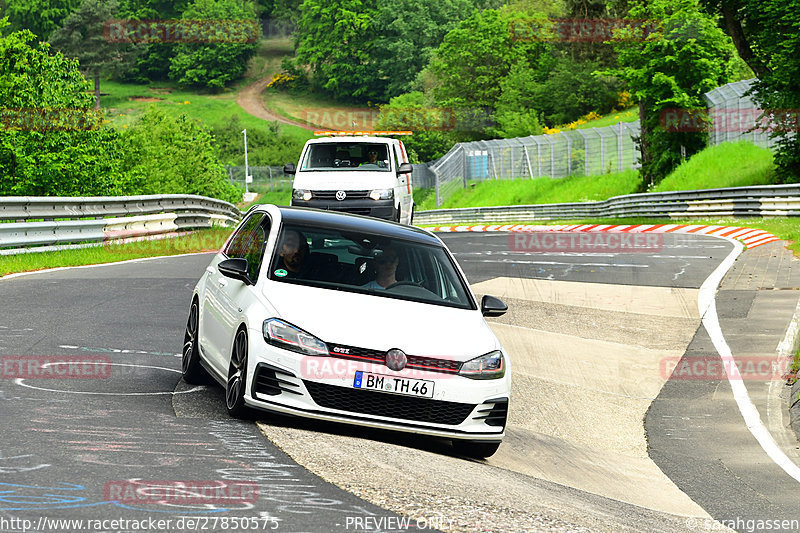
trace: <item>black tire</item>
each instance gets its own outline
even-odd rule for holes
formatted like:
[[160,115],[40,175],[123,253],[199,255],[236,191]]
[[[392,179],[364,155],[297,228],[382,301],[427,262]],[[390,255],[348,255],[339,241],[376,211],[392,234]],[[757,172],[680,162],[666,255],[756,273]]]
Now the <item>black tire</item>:
[[401,222],[401,209],[398,205],[398,208],[396,209],[393,221],[399,223]]
[[413,204],[412,203],[409,219],[408,225],[413,225],[413,221],[415,209],[415,205]]
[[189,315],[186,326],[182,356],[182,375],[185,382],[191,384],[207,384],[210,377],[200,363],[199,346],[199,310],[198,301],[195,297],[192,302]]
[[247,357],[248,343],[247,334],[244,329],[240,329],[237,333],[235,338],[230,361],[225,394],[227,411],[232,416],[236,418],[246,418],[249,413],[249,409],[245,405],[244,397],[247,381]]
[[492,456],[498,449],[500,445],[500,442],[479,442],[471,441],[453,440],[452,442],[454,450],[461,456],[478,459],[483,459]]

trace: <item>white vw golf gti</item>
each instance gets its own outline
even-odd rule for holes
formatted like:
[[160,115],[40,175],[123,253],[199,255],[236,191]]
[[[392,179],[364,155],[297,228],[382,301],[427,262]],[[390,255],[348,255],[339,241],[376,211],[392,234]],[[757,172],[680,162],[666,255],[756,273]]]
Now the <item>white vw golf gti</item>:
[[208,374],[225,387],[227,410],[236,417],[253,408],[300,416],[448,438],[460,454],[475,457],[492,456],[504,435],[509,403],[511,381],[509,359],[483,317],[503,315],[507,308],[501,300],[485,295],[479,305],[456,261],[440,239],[426,230],[371,218],[300,208],[265,205],[251,209],[214,259],[194,289],[186,331],[182,362],[183,378],[190,383],[202,382]]

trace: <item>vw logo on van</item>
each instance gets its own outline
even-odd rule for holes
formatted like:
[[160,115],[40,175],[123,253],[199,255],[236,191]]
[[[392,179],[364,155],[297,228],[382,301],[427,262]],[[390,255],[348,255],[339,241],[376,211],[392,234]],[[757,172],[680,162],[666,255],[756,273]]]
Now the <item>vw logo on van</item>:
[[346,192],[342,190],[338,190],[336,193],[335,198],[339,201],[343,201],[346,197]]

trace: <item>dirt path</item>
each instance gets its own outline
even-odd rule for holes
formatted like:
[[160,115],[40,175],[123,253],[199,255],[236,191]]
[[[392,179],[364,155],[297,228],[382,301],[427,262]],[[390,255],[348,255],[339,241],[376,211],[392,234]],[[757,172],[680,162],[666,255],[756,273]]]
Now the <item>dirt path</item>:
[[310,131],[314,131],[314,128],[304,123],[286,118],[271,110],[264,104],[263,95],[267,85],[271,79],[271,75],[257,81],[247,86],[238,93],[237,100],[238,105],[248,113],[258,118],[271,121],[276,121],[280,123],[297,126]]

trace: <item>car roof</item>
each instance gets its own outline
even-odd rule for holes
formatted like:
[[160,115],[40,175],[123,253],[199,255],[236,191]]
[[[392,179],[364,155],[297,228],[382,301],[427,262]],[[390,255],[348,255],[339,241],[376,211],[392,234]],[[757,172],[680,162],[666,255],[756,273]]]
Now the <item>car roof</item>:
[[[442,247],[443,243],[438,238],[427,231],[413,226],[402,225],[397,223],[370,217],[316,209],[299,207],[275,206],[280,213],[282,221],[287,224],[294,224],[306,226],[360,232],[414,242]],[[258,210],[268,211],[267,206],[259,206]]]
[[379,143],[389,143],[397,140],[389,137],[371,136],[327,136],[323,137],[319,137],[308,140],[308,144],[327,143],[333,142],[336,143],[356,143],[360,142]]

